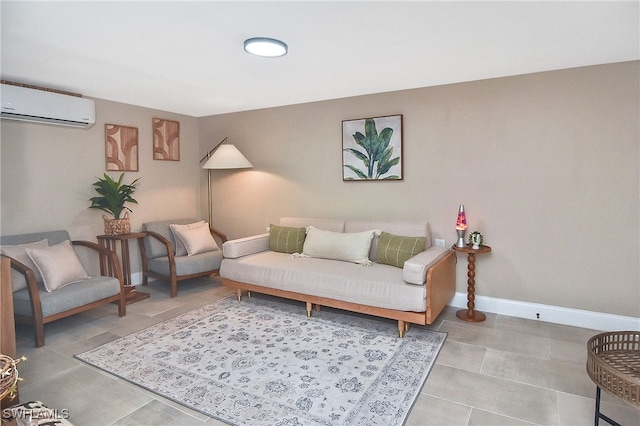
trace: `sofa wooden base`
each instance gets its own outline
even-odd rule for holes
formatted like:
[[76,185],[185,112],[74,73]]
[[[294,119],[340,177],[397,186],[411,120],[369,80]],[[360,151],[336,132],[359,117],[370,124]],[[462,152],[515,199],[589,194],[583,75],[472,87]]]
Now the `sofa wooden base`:
[[324,306],[391,319],[398,321],[398,334],[402,338],[411,324],[426,325],[431,324],[453,297],[455,290],[455,254],[450,252],[439,260],[427,273],[427,309],[423,312],[410,312],[371,306],[299,293],[236,281],[222,277],[222,284],[236,290],[238,300],[241,300],[243,291],[260,293],[305,302],[307,315],[311,317],[313,308],[319,310],[320,306]]

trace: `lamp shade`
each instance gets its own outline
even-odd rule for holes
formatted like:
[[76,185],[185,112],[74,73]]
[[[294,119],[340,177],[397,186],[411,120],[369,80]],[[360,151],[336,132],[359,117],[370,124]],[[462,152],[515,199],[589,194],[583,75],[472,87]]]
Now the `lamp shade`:
[[228,169],[251,168],[254,167],[241,152],[232,144],[223,144],[214,152],[202,167],[204,169]]

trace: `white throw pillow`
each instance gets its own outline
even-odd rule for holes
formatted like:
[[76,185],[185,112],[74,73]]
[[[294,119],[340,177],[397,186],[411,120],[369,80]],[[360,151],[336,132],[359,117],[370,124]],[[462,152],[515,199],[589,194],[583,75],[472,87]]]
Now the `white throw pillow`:
[[[26,252],[27,248],[35,249],[49,247],[47,238],[37,242],[14,245],[8,245],[0,246],[0,252],[4,255],[12,258],[22,263],[34,271],[36,282],[42,283],[42,276]],[[27,287],[27,284],[24,275],[12,269],[11,271],[13,292],[21,290]]]
[[56,245],[38,249],[26,249],[26,252],[42,275],[45,288],[49,293],[66,285],[82,280],[90,278],[78,257],[69,240],[66,240]]
[[205,225],[205,221],[199,221],[194,223],[182,225],[178,224],[170,224],[170,228],[174,236],[174,239],[176,243],[174,248],[175,250],[174,255],[179,256],[183,256],[187,255],[187,251],[185,246],[176,233],[176,230],[180,231],[185,229],[189,229],[199,227]]
[[219,250],[218,246],[211,234],[208,223],[204,222],[201,226],[181,229],[175,229],[174,232],[176,236],[176,240],[180,240],[185,247],[188,255],[189,256],[212,251]]
[[307,232],[303,248],[303,256],[339,260],[366,265],[372,264],[368,257],[373,237],[381,232],[375,230],[353,233],[345,233],[328,231],[309,226]]

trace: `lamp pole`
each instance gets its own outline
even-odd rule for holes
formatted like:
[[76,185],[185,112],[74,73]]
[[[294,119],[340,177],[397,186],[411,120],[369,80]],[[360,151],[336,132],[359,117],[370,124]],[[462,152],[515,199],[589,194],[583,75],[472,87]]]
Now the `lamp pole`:
[[[212,210],[211,187],[211,170],[213,169],[207,168],[208,178],[208,193],[207,191],[208,197],[208,220],[209,226],[212,226]],[[209,159],[215,150],[223,143],[229,138],[225,137],[224,139],[217,144],[209,151],[207,153],[200,161],[201,164],[204,161]]]
[[206,154],[199,162],[206,161],[202,168],[208,169],[208,201],[209,223],[211,226],[212,220],[211,178],[211,169],[235,169],[252,168],[253,166],[235,146],[231,144],[222,145],[227,139],[226,137]]

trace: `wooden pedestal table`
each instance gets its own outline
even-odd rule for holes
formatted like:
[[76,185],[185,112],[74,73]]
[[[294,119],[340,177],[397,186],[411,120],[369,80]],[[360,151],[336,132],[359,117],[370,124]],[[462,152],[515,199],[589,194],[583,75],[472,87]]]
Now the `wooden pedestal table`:
[[458,247],[454,245],[452,248],[457,252],[466,253],[468,254],[468,280],[467,297],[468,301],[467,305],[468,309],[460,310],[456,312],[456,315],[459,319],[470,322],[481,322],[485,320],[486,316],[484,313],[474,310],[475,306],[475,258],[477,254],[487,253],[491,251],[491,247],[484,245],[477,249],[473,249],[470,244],[465,247]]
[[[150,297],[149,293],[136,291],[135,287],[131,283],[131,272],[129,246],[129,240],[134,239],[138,239],[139,245],[146,234],[142,232],[138,233],[132,233],[120,235],[101,235],[97,236],[98,243],[102,246],[117,253],[117,242],[120,241],[121,264],[123,273],[124,285],[126,293],[126,304],[130,304]],[[100,266],[101,274],[112,273],[108,264],[107,260],[104,256],[100,256]]]

